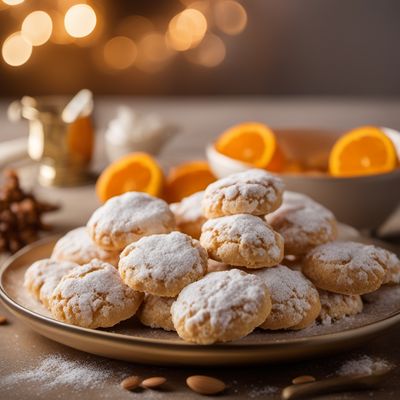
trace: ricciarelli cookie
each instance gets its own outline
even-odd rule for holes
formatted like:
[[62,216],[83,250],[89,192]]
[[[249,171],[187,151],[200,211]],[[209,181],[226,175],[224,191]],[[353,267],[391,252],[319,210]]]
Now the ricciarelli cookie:
[[243,213],[262,216],[275,210],[281,205],[284,186],[282,180],[264,170],[258,169],[252,169],[247,171],[231,175],[225,178],[219,180],[211,184],[206,188],[202,204],[204,214],[208,218],[214,218],[227,215],[241,214]]
[[120,275],[125,283],[133,289],[158,296],[167,297],[176,297],[182,289],[190,283],[196,281],[206,274],[207,268],[207,254],[198,241],[180,232],[171,232],[173,233],[148,236],[126,247],[120,255],[119,268]]
[[110,264],[102,262],[99,260],[92,260],[91,262],[80,267],[73,269],[68,275],[64,276],[54,290],[50,300],[50,309],[52,314],[55,319],[71,324],[87,328],[110,327],[133,316],[139,307],[144,297],[142,293],[136,292],[123,283],[116,269]]
[[283,203],[277,210],[265,217],[266,221],[270,224],[272,228],[283,236],[285,244],[285,254],[288,255],[302,256],[315,247],[321,244],[335,240],[337,236],[337,225],[336,220],[332,212],[310,198],[302,194],[293,192],[285,192],[283,196]]
[[361,313],[363,309],[363,304],[361,296],[357,295],[346,295],[328,292],[329,291],[319,290],[319,294],[321,303],[321,311],[318,318],[323,325],[328,325],[345,317],[355,315]]
[[175,230],[175,219],[166,202],[144,193],[138,192],[128,192],[122,195],[113,197],[102,206],[95,211],[88,222],[87,226],[89,235],[94,242],[100,247],[106,250],[113,251],[121,250],[131,243],[136,241],[142,237],[159,233],[167,233]]
[[151,295],[146,295],[141,307],[138,312],[138,317],[142,324],[152,328],[161,328],[167,331],[175,331],[172,321],[171,311],[171,307],[176,298],[169,297],[162,297]]
[[57,241],[53,250],[51,257],[52,259],[60,261],[70,261],[82,265],[88,263],[95,258],[113,265],[117,267],[119,258],[119,252],[106,251],[97,246],[89,237],[86,227],[79,227],[69,232]]
[[353,242],[340,242],[336,241],[319,246],[312,250],[305,258],[302,268],[303,273],[320,289],[336,293],[352,295],[359,295],[375,291],[381,286],[385,279],[387,266],[380,256],[380,250],[374,246]]
[[49,308],[49,301],[53,291],[63,277],[79,265],[68,261],[58,261],[50,259],[43,259],[34,263],[26,270],[25,274],[24,285],[33,296],[38,300],[47,308]]
[[400,284],[400,261],[396,254],[383,248],[375,247],[377,251],[377,256],[382,265],[385,266],[386,272],[383,284]]
[[209,344],[217,342],[226,342],[239,339],[249,334],[267,318],[271,309],[271,302],[268,290],[263,282],[257,276],[235,269],[210,273],[200,280],[187,286],[179,295],[171,308],[173,324],[179,336],[186,341],[202,344]]
[[170,208],[173,213],[175,217],[178,229],[182,232],[196,239],[199,239],[201,232],[201,228],[204,223],[206,219],[203,214],[201,206],[202,200],[204,196],[204,190],[191,195],[183,199],[178,203],[174,203],[170,204]]
[[210,258],[230,265],[251,268],[257,268],[270,267],[280,263],[284,255],[283,251],[284,243],[282,237],[268,226],[261,218],[247,214],[237,214],[239,215],[227,216],[208,220],[203,226],[200,241],[202,245],[208,252]]
[[267,286],[271,295],[272,307],[271,312],[267,318],[260,326],[260,328],[272,330],[285,329],[297,330],[305,328],[313,324],[320,312],[321,308],[318,292],[311,282],[305,278],[301,272],[292,270],[282,265],[276,267],[264,269],[254,272]]

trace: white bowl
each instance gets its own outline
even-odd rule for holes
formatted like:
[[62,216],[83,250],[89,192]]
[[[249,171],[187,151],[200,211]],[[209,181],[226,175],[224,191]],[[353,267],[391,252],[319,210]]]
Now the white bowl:
[[[390,173],[375,175],[344,178],[335,178],[325,174],[317,175],[295,174],[278,174],[286,184],[286,189],[303,193],[311,197],[331,210],[340,221],[362,230],[376,230],[384,223],[400,204],[400,168]],[[340,135],[340,132],[330,131],[299,129],[275,129],[279,143],[288,159],[296,160],[313,168],[327,168],[328,156],[333,144]],[[252,168],[252,166],[230,158],[216,151],[213,145],[208,145],[207,150],[207,157],[212,171],[219,178],[223,177]]]

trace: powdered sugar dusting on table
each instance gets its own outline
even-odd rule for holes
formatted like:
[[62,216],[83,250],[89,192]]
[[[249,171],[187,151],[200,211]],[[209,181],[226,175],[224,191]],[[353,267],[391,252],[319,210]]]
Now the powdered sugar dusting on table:
[[17,385],[33,386],[37,390],[43,391],[64,386],[67,386],[69,390],[73,390],[77,391],[81,389],[105,386],[105,380],[113,375],[112,370],[105,369],[101,363],[76,361],[58,354],[54,354],[38,360],[35,366],[6,376],[0,377],[0,384],[5,387],[11,387]]
[[340,368],[337,373],[344,376],[350,376],[354,375],[361,376],[375,374],[384,373],[388,371],[394,367],[394,365],[388,361],[383,359],[377,358],[372,358],[366,355],[364,355],[356,359],[350,360],[344,363]]

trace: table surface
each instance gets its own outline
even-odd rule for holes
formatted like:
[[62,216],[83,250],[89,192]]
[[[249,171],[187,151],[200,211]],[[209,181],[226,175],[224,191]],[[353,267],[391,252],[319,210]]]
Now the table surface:
[[[31,399],[68,399],[79,396],[82,400],[95,398],[104,399],[137,399],[202,398],[185,387],[185,377],[194,374],[203,374],[222,378],[229,386],[223,398],[241,399],[248,398],[279,398],[281,389],[290,383],[292,378],[299,375],[310,374],[318,378],[324,378],[335,373],[343,362],[365,355],[387,359],[396,364],[400,364],[400,348],[397,344],[400,333],[399,325],[386,334],[354,351],[325,358],[284,365],[229,368],[161,367],[146,366],[106,359],[79,352],[42,337],[23,325],[0,304],[0,314],[8,317],[8,323],[0,328],[0,399],[18,400]],[[204,145],[229,125],[245,120],[257,120],[264,121],[275,127],[298,127],[325,128],[343,130],[362,124],[386,125],[400,130],[400,99],[377,100],[310,98],[209,98],[197,99],[193,98],[137,99],[139,98],[101,98],[96,103],[96,121],[99,132],[96,168],[101,168],[104,163],[101,141],[101,133],[114,113],[117,104],[127,104],[141,111],[155,111],[181,127],[181,135],[173,139],[162,152],[160,160],[164,167],[189,159],[204,157]],[[62,204],[62,209],[47,219],[57,231],[65,231],[84,224],[92,212],[98,205],[92,185],[67,189],[38,187],[33,179],[34,167],[29,163],[22,163],[19,168],[24,186],[34,188],[38,195],[48,200]],[[52,386],[43,381],[31,381],[33,372],[47,359],[55,354],[60,356],[65,364],[77,368],[83,366],[99,377],[93,386],[79,378],[74,385],[68,381]],[[372,396],[378,399],[396,399],[400,397],[400,369],[396,368],[381,388],[371,391],[327,395],[325,399],[364,399]],[[130,393],[120,388],[118,383],[125,377],[132,374],[145,377],[162,375],[168,379],[168,385],[161,391],[146,391]],[[23,122],[13,125],[6,120],[6,102],[0,103],[0,142],[26,133],[26,126]],[[385,227],[387,231],[400,229],[400,217],[398,213]],[[47,371],[48,379],[57,379],[57,371]]]

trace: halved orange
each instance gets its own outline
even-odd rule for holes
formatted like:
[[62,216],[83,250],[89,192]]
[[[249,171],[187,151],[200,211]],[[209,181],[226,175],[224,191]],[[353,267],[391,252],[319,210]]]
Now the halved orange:
[[350,131],[338,139],[331,150],[329,161],[329,169],[331,175],[339,177],[348,177],[352,176],[385,173],[392,171],[398,165],[398,160],[395,147],[392,141],[381,128],[373,126],[363,126]]
[[153,157],[146,153],[139,152],[127,155],[110,164],[101,174],[96,183],[96,192],[99,199],[104,202],[112,197],[122,194],[129,191],[136,191],[145,192],[154,196],[160,196],[162,191],[163,179],[163,174],[161,169]]
[[262,168],[277,172],[283,169],[284,161],[283,154],[277,142],[276,137],[272,130],[264,124],[255,122],[246,122],[233,126],[226,131],[216,140],[215,147],[217,151],[227,156],[240,161],[250,164],[255,167]]
[[177,202],[190,195],[203,190],[211,183],[217,180],[211,171],[207,162],[202,160],[197,160],[195,161],[190,161],[171,168],[167,177],[164,194],[165,200],[171,203]]

